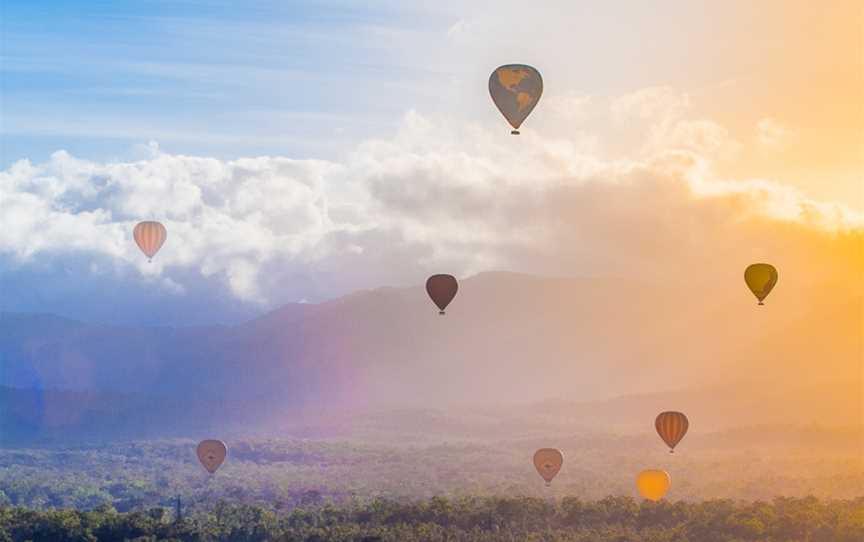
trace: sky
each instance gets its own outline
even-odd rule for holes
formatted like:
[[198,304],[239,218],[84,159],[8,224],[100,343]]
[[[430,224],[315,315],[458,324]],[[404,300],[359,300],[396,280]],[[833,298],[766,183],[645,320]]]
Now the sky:
[[[450,272],[460,277],[495,268],[563,276],[631,276],[668,282],[684,261],[736,269],[754,259],[798,259],[816,236],[826,248],[845,238],[841,277],[861,276],[864,61],[862,57],[862,7],[852,0],[818,5],[806,1],[718,2],[541,2],[526,9],[523,2],[230,2],[226,1],[36,2],[10,0],[0,6],[0,310],[54,313],[87,320],[155,324],[237,322],[286,303],[320,301],[366,287],[420,285],[431,272]],[[492,69],[516,61],[531,64],[543,73],[545,93],[518,138],[512,137],[485,90]],[[130,240],[135,222],[158,219],[169,228],[168,242],[150,265]],[[808,240],[799,244],[771,236],[779,228],[792,227]]]

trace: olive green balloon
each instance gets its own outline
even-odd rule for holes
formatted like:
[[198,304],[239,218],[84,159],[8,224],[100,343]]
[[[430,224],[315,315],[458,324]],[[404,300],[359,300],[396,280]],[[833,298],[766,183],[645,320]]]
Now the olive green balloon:
[[778,272],[772,265],[764,263],[755,263],[747,267],[744,274],[745,281],[748,287],[753,293],[759,301],[758,305],[763,305],[764,300],[772,290],[778,281]]

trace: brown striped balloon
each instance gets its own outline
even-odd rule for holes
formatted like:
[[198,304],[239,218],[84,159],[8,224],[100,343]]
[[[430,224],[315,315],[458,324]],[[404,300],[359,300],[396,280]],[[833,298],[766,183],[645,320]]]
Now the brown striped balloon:
[[655,421],[655,426],[658,433],[663,440],[670,448],[670,453],[674,453],[675,446],[681,441],[688,431],[689,425],[688,418],[683,413],[674,411],[667,411],[659,414]]
[[149,262],[152,258],[161,248],[167,237],[167,230],[161,223],[152,221],[145,221],[137,224],[134,229],[133,234],[135,241],[143,253],[148,257]]

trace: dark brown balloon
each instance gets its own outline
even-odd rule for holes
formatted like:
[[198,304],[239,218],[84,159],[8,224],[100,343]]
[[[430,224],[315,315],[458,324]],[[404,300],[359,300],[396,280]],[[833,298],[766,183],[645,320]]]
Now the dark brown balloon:
[[198,445],[196,451],[199,460],[206,470],[213,475],[224,461],[227,455],[227,447],[222,441],[216,440],[203,440]]
[[688,431],[689,426],[689,422],[686,416],[682,412],[668,411],[658,415],[655,421],[655,426],[659,435],[670,448],[670,453],[674,453],[675,446],[681,441]]
[[439,314],[445,314],[445,309],[454,298],[458,290],[458,282],[454,276],[447,274],[437,274],[430,277],[426,283],[426,289],[428,294],[440,311]]

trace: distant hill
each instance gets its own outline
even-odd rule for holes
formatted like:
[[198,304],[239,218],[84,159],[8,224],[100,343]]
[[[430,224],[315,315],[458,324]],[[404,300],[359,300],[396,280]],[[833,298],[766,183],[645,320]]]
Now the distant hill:
[[[421,287],[365,291],[320,304],[292,304],[241,325],[184,328],[124,327],[85,324],[46,314],[0,314],[0,385],[21,390],[62,390],[80,394],[40,393],[44,411],[61,418],[79,412],[111,414],[108,397],[124,405],[123,411],[160,428],[174,417],[206,424],[228,412],[248,427],[347,418],[359,412],[405,409],[472,412],[523,412],[511,406],[531,404],[531,416],[544,420],[569,412],[569,423],[596,425],[597,420],[624,428],[636,412],[648,418],[659,408],[685,408],[703,414],[713,427],[820,420],[833,426],[861,423],[861,298],[854,295],[824,296],[817,285],[790,293],[779,287],[761,308],[738,281],[711,289],[694,282],[685,288],[633,281],[589,278],[551,279],[508,273],[485,273],[461,281],[459,294],[445,316],[439,316]],[[90,407],[64,407],[69,401]],[[9,406],[2,415],[9,421]]]

